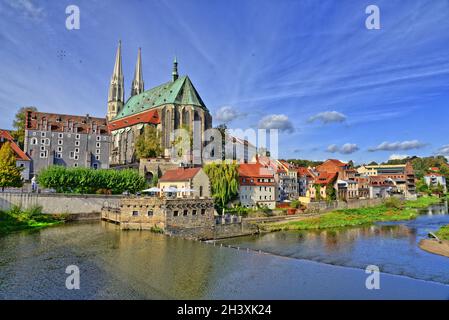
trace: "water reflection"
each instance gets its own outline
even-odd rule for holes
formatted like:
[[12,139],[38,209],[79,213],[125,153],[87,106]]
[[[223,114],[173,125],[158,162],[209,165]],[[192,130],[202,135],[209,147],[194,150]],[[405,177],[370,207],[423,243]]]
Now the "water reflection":
[[420,239],[427,236],[428,231],[437,229],[442,225],[449,224],[448,206],[447,202],[440,205],[435,205],[420,211],[417,219],[397,222],[384,222],[369,226],[323,230],[281,232],[264,234],[256,236],[232,239],[223,241],[227,244],[259,250],[278,255],[301,259],[313,260],[330,264],[363,268],[370,264],[378,265],[382,271],[427,280],[449,283],[449,259],[425,252],[417,246]]

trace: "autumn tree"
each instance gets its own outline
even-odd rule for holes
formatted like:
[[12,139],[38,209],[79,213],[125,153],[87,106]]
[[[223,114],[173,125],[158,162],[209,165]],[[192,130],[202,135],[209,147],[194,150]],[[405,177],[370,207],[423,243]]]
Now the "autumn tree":
[[38,110],[34,107],[21,107],[17,112],[14,119],[13,124],[14,129],[11,133],[13,137],[17,142],[21,149],[25,148],[24,147],[25,127],[25,123],[26,111],[36,111]]
[[155,127],[151,126],[145,126],[144,133],[139,136],[136,142],[136,153],[138,158],[152,158],[161,156],[162,154],[161,140],[159,136]]
[[5,187],[21,187],[23,184],[21,173],[21,171],[16,165],[16,161],[14,153],[12,150],[9,142],[5,142],[0,149],[0,186],[3,192]]

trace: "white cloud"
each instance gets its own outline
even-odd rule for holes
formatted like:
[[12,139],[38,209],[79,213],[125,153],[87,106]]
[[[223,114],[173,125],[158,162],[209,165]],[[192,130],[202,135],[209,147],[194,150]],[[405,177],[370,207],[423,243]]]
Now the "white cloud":
[[343,114],[339,112],[335,111],[324,111],[326,112],[322,112],[310,117],[307,122],[311,122],[320,121],[324,124],[326,124],[334,122],[343,122],[346,120],[346,116]]
[[218,122],[227,123],[235,119],[240,118],[246,116],[246,114],[240,112],[234,108],[230,106],[223,106],[217,110],[215,114],[215,118]]
[[438,149],[436,153],[439,155],[449,156],[449,143],[448,145],[444,145]]
[[357,145],[357,144],[350,143],[346,143],[340,147],[338,145],[334,144],[329,145],[326,149],[327,152],[334,153],[338,153],[336,152],[343,154],[351,154],[359,150],[359,148]]
[[32,20],[40,20],[45,17],[45,13],[42,7],[37,6],[33,1],[29,0],[7,0],[8,5],[14,9],[18,10],[24,16]]
[[391,154],[389,158],[389,160],[400,160],[410,157],[409,155],[403,154]]
[[292,123],[286,115],[280,114],[274,114],[266,116],[259,121],[258,127],[262,129],[277,129],[281,131],[282,132],[292,133],[294,132],[294,128]]
[[409,140],[411,141],[393,142],[383,142],[377,146],[375,147],[370,148],[367,150],[371,152],[378,151],[394,151],[405,150],[418,149],[423,147],[427,144],[421,142],[417,140]]

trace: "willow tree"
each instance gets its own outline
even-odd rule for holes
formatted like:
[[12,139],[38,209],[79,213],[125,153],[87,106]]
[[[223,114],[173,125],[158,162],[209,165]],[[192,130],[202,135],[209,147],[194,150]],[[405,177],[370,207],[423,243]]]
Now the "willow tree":
[[230,201],[237,196],[239,187],[238,178],[238,165],[234,163],[231,164],[227,163],[211,163],[204,166],[204,170],[208,176],[210,180],[212,195],[218,207],[224,209],[228,203]]
[[16,165],[16,161],[14,153],[12,150],[9,142],[5,142],[0,149],[0,186],[3,192],[5,187],[21,187],[23,184],[21,173],[21,171]]

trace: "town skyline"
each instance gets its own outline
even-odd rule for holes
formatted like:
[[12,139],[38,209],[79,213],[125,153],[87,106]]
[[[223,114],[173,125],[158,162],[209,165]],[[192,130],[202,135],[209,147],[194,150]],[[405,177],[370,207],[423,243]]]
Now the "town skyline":
[[[448,3],[430,1],[402,6],[380,1],[382,29],[368,31],[364,26],[366,5],[340,4],[325,2],[319,7],[309,7],[307,2],[275,4],[261,1],[255,11],[255,3],[210,4],[208,10],[180,2],[130,3],[113,2],[114,13],[103,3],[79,2],[81,14],[81,29],[69,31],[65,27],[65,3],[48,6],[42,3],[2,1],[0,7],[5,13],[0,36],[8,45],[0,53],[4,71],[0,76],[0,108],[4,116],[0,120],[0,127],[9,130],[16,110],[23,106],[36,106],[39,111],[105,117],[108,84],[112,71],[117,40],[122,40],[126,100],[129,96],[138,47],[142,48],[143,75],[146,90],[169,80],[174,54],[178,57],[180,74],[190,76],[212,114],[214,127],[224,122],[231,128],[277,128],[281,131],[279,139],[279,157],[318,160],[334,158],[357,163],[380,162],[403,156],[449,155],[448,143],[444,134],[444,119],[448,112],[445,103],[449,97],[449,48],[444,30],[449,24],[443,19]],[[155,20],[130,23],[144,14],[139,12],[154,12]],[[413,41],[418,34],[434,34],[418,41]],[[413,27],[406,22],[414,20]]]

